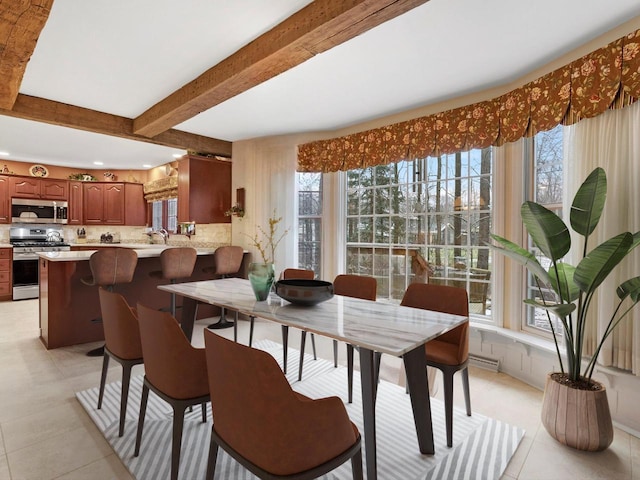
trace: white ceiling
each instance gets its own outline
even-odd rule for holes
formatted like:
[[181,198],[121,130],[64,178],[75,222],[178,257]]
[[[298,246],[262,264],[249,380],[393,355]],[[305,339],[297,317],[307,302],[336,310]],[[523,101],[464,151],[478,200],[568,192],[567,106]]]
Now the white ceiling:
[[[639,0],[604,2],[600,0],[483,0],[432,0],[316,57],[175,127],[176,129],[230,141],[290,133],[336,129],[508,83],[640,14]],[[23,78],[21,93],[133,118],[309,3],[305,0],[215,0],[94,0],[90,1],[56,0]],[[0,151],[9,152],[9,159],[82,168],[99,168],[92,164],[98,159],[108,169],[138,169],[170,162],[176,149],[0,116]]]

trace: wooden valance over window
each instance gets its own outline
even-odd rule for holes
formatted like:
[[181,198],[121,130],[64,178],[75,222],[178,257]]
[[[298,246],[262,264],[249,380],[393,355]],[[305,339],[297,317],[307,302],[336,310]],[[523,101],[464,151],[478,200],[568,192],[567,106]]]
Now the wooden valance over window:
[[176,175],[148,182],[143,185],[144,197],[147,202],[151,202],[165,200],[172,198],[176,198],[178,195],[178,178]]
[[640,29],[561,68],[497,98],[471,105],[383,127],[338,138],[307,143],[298,146],[298,172],[335,172],[414,159],[503,144],[550,129],[559,124],[570,125],[582,119],[596,116],[611,108],[621,108],[635,102],[640,96]]

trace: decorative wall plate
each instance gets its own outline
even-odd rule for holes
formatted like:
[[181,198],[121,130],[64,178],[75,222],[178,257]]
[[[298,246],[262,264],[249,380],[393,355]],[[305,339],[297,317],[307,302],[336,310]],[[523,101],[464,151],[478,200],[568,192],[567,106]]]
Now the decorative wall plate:
[[30,175],[36,177],[47,177],[49,174],[48,170],[45,166],[41,165],[32,165],[29,169]]

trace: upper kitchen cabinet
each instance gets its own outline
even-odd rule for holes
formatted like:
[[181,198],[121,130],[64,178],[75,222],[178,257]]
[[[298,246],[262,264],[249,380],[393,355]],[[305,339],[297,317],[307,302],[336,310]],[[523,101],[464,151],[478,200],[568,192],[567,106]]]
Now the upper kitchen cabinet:
[[11,221],[10,199],[9,192],[9,178],[4,176],[0,176],[0,223],[10,223]]
[[[142,226],[146,225],[146,209],[141,184],[104,182],[86,182],[82,186],[83,223],[87,225],[121,225]],[[70,207],[72,214],[77,216],[72,203]]]
[[69,181],[69,192],[68,219],[68,224],[73,225],[83,225],[83,182],[77,181]]
[[65,201],[68,200],[68,187],[69,183],[67,180],[30,177],[11,176],[9,179],[9,197],[29,198],[55,200]]
[[185,156],[179,161],[178,174],[178,222],[185,222],[194,221],[198,223],[231,223],[231,218],[224,215],[225,211],[229,210],[231,206],[231,175],[232,165],[230,161],[221,160],[195,156]]

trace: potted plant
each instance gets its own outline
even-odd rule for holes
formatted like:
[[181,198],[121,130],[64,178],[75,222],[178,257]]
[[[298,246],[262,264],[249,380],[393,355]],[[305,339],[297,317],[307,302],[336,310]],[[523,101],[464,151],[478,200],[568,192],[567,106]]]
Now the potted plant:
[[[619,300],[596,344],[596,348],[591,356],[585,356],[583,351],[588,323],[596,320],[588,315],[596,291],[605,279],[640,242],[640,232],[633,234],[629,232],[620,233],[590,250],[588,246],[589,236],[597,226],[604,208],[607,190],[606,174],[602,168],[596,168],[581,185],[574,198],[570,212],[570,223],[573,231],[584,238],[579,264],[574,266],[562,260],[571,250],[571,235],[566,225],[556,214],[535,202],[525,201],[521,208],[522,220],[534,244],[549,262],[548,270],[544,268],[533,253],[498,235],[491,235],[497,244],[491,245],[495,250],[524,265],[535,278],[541,299],[527,299],[524,303],[545,310],[553,335],[561,371],[547,375],[542,413],[542,422],[549,433],[561,443],[582,450],[602,450],[608,447],[613,439],[613,428],[604,386],[592,378],[598,355],[605,341],[640,299],[640,277],[629,279],[618,286],[615,293]],[[558,317],[563,328],[564,353],[560,347],[551,315]],[[554,299],[548,299],[546,292],[552,292]]]

